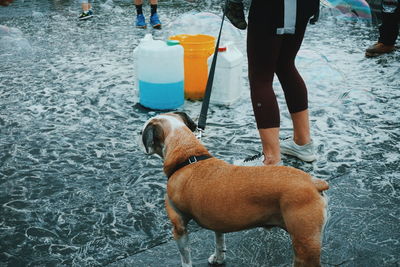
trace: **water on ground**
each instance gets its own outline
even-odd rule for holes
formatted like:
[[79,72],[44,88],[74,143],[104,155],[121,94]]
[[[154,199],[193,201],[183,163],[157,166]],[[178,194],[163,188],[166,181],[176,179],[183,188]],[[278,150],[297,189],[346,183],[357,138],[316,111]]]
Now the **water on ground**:
[[[162,162],[156,157],[144,155],[137,143],[138,133],[145,121],[157,113],[140,107],[134,85],[133,50],[146,33],[152,33],[154,38],[165,39],[170,35],[181,33],[200,33],[217,34],[219,22],[214,16],[221,15],[219,1],[159,1],[159,14],[163,24],[163,30],[140,30],[133,27],[135,11],[131,1],[98,1],[94,4],[95,18],[84,22],[76,20],[80,9],[78,1],[30,1],[16,0],[8,8],[0,7],[0,119],[0,266],[106,266],[171,240],[170,225],[163,207],[166,179],[162,172]],[[327,266],[399,266],[400,244],[400,129],[400,51],[374,59],[364,58],[364,49],[378,39],[376,25],[340,20],[326,13],[316,25],[310,25],[297,60],[298,67],[308,86],[312,135],[317,148],[318,160],[310,165],[289,157],[283,157],[283,164],[297,167],[329,182],[329,219],[323,241],[322,261]],[[244,64],[242,98],[230,107],[210,106],[206,135],[202,140],[213,155],[231,163],[260,151],[260,145],[250,103],[246,64]],[[259,248],[268,245],[270,251],[254,256],[248,247],[242,263],[233,258],[234,266],[288,266],[291,261],[290,239],[284,231],[257,232],[264,243],[252,244]],[[279,83],[275,82],[282,118],[281,137],[291,136],[291,124]],[[223,34],[228,41],[234,41],[244,55],[246,33],[237,30],[227,23]],[[186,101],[181,109],[195,119],[199,116],[201,102]],[[213,13],[196,20],[192,17],[200,12]],[[197,232],[200,228],[193,224],[190,231]],[[150,10],[145,3],[144,10],[147,15]],[[170,255],[178,255],[177,249]],[[212,248],[203,248],[211,253]]]

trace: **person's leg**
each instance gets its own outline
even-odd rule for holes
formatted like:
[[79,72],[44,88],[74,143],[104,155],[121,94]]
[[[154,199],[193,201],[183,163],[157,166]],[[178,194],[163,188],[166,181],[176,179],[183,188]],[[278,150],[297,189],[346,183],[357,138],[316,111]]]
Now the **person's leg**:
[[151,0],[150,2],[151,12],[151,16],[152,16],[157,13],[158,1],[159,0]]
[[297,22],[295,34],[289,35],[285,35],[282,43],[280,55],[278,61],[276,73],[282,86],[289,111],[291,115],[293,126],[293,139],[283,140],[280,145],[282,155],[283,154],[292,155],[306,162],[311,162],[315,160],[314,147],[310,135],[307,88],[301,76],[295,66],[295,58],[301,46],[307,24],[307,20],[303,22]]
[[397,2],[397,6],[393,6],[396,4],[394,1],[383,1],[382,19],[382,23],[379,28],[379,37],[378,42],[367,48],[365,54],[367,57],[371,57],[378,56],[382,54],[389,53],[395,50],[395,43],[399,33],[400,8],[400,1]]
[[143,0],[134,0],[134,4],[136,8],[137,15],[143,14],[142,10]]
[[291,113],[291,115],[293,126],[294,131],[293,134],[293,139],[296,144],[302,146],[310,143],[311,141],[310,131],[309,120],[309,114],[308,109],[302,111],[294,113]]
[[263,160],[264,165],[275,165],[280,163],[281,159],[280,149],[279,136],[279,127],[274,128],[260,129],[259,128],[259,133],[263,147],[264,161]]
[[307,89],[305,84],[295,65],[295,58],[302,44],[307,22],[302,23],[302,25],[297,25],[295,34],[291,35],[284,35],[283,42],[281,48],[281,52],[278,60],[276,73],[282,86],[284,92],[287,105],[292,119],[294,132],[293,137],[294,142],[298,145],[304,145],[310,143],[311,139],[310,136]]
[[81,6],[82,6],[82,10],[85,12],[87,12],[90,8],[90,4],[88,3],[82,3]]
[[[379,28],[379,32],[380,34],[378,42],[391,46],[395,44],[397,38],[399,33],[399,29],[400,5],[400,0],[397,5],[397,8],[393,7],[393,12],[382,12],[382,23],[380,27]],[[391,10],[387,10],[385,11],[389,11]]]
[[152,0],[150,1],[151,11],[151,15],[153,15],[153,14],[157,13],[158,0]]
[[93,15],[91,8],[91,1],[87,0],[81,0],[80,3],[81,3],[82,11],[83,11],[79,17],[80,20],[85,20],[91,18]]
[[279,129],[280,125],[280,119],[279,108],[275,94],[272,87],[274,75],[282,41],[282,36],[275,36],[272,31],[267,29],[266,25],[269,24],[268,17],[263,14],[263,6],[266,3],[261,1],[253,1],[250,12],[249,19],[247,39],[247,51],[249,68],[248,69],[252,104],[257,126],[261,140],[263,152],[265,156],[264,165],[280,163]]

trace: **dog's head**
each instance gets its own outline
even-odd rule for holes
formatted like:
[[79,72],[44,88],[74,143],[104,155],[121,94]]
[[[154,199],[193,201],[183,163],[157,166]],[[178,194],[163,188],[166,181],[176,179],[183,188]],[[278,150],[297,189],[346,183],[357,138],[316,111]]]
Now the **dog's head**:
[[174,112],[172,113],[167,113],[159,115],[148,120],[145,124],[141,133],[142,135],[142,143],[146,153],[149,154],[156,154],[162,158],[164,158],[164,154],[165,140],[169,134],[170,134],[176,129],[183,127],[188,127],[192,132],[196,130],[197,126],[186,113],[182,112]]

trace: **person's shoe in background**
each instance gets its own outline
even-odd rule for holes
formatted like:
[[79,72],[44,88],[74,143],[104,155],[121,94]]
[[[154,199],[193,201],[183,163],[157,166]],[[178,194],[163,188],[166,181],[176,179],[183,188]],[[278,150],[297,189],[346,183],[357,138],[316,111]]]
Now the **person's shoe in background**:
[[93,13],[92,10],[90,10],[82,12],[78,18],[81,20],[85,20],[93,17]]
[[145,29],[147,26],[145,20],[145,18],[143,14],[139,14],[138,16],[137,14],[136,21],[136,27],[139,28]]
[[151,26],[155,29],[161,29],[161,23],[157,13],[154,13],[150,18],[150,22]]
[[392,52],[395,50],[395,46],[393,45],[386,45],[382,43],[378,42],[371,46],[366,49],[365,57],[373,57]]
[[228,0],[225,9],[226,7],[225,14],[226,16],[232,24],[233,25],[237,28],[241,30],[243,30],[247,28],[247,23],[245,19],[244,12],[244,7],[243,3],[238,3],[232,2]]

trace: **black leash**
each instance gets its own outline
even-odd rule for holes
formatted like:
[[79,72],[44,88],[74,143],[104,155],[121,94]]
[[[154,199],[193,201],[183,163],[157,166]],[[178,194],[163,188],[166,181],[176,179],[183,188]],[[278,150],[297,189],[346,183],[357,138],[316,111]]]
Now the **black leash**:
[[201,112],[199,118],[197,127],[198,133],[198,138],[200,139],[203,131],[205,130],[208,110],[212,88],[215,71],[217,59],[218,51],[221,35],[222,30],[225,17],[225,14],[228,0],[226,0],[225,3],[220,29],[217,41],[213,58],[209,73],[207,82],[206,87],[205,94],[202,105]]

